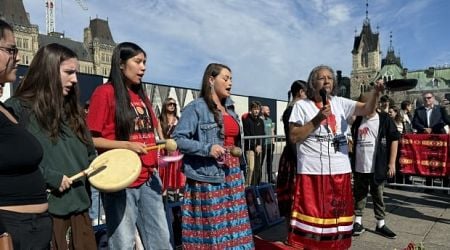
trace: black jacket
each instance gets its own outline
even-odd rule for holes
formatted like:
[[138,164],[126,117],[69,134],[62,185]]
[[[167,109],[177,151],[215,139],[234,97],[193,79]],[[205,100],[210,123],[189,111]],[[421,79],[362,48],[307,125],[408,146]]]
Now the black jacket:
[[444,126],[446,125],[450,125],[450,120],[448,117],[446,109],[443,107],[438,105],[434,105],[431,112],[430,120],[430,124],[427,124],[427,116],[425,107],[423,106],[416,109],[414,115],[412,122],[413,128],[417,130],[418,133],[423,133],[425,128],[431,128],[433,134],[441,134],[445,133]]
[[[388,166],[389,162],[391,145],[393,141],[399,141],[400,135],[394,122],[387,113],[381,112],[383,113],[378,113],[380,119],[378,132],[376,140],[375,160],[374,164],[375,168],[374,175],[374,180],[376,184],[380,184],[387,179]],[[353,151],[356,155],[356,150],[358,134],[358,129],[362,121],[363,116],[358,116],[354,122],[351,128],[352,135],[353,141]],[[351,159],[352,167],[354,172],[356,160],[354,154]]]
[[[264,122],[260,117],[254,117],[249,113],[247,117],[243,120],[243,124],[244,136],[263,136],[265,135],[265,131]],[[261,143],[266,139],[249,139],[245,140],[245,151],[250,150],[255,150],[256,146],[264,144],[265,143]]]

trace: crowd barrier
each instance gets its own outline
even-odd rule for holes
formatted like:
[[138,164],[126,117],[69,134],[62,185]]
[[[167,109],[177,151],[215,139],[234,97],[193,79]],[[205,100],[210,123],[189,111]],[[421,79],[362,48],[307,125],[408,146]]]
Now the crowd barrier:
[[[264,158],[260,157],[254,157],[254,161],[260,161],[252,163],[256,166],[260,165],[261,169],[261,178],[260,183],[275,183],[277,177],[278,169],[278,164],[285,145],[285,135],[275,135],[273,136],[243,136],[244,144],[249,144],[264,145],[263,149],[268,149],[264,154]],[[271,152],[271,160],[272,166],[271,171],[268,170],[267,165],[267,153]],[[243,152],[247,158],[247,163],[250,163],[248,157],[248,152],[245,152],[245,147],[242,147]]]
[[[444,190],[450,191],[449,183],[450,169],[450,156],[449,152],[450,148],[450,135],[442,134],[438,135],[434,134],[429,135],[421,134],[404,134],[399,142],[399,148],[397,170],[396,177],[388,180],[386,186],[392,186],[407,187],[427,189]],[[244,144],[251,140],[258,144],[262,144],[268,139],[273,141],[272,171],[268,173],[266,159],[260,162],[262,173],[261,183],[265,183],[269,182],[269,175],[272,175],[272,180],[276,180],[278,169],[279,160],[284,147],[286,139],[284,135],[276,135],[274,136],[244,136]]]

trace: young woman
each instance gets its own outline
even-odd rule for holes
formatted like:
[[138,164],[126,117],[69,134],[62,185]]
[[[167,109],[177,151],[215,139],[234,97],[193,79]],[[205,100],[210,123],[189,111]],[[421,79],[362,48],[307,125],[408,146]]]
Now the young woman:
[[390,106],[388,112],[389,116],[392,118],[396,126],[399,133],[401,134],[405,133],[405,124],[402,116],[401,116],[399,108],[396,106]]
[[291,211],[294,194],[296,167],[297,161],[295,143],[292,143],[289,138],[289,120],[293,107],[297,101],[306,98],[306,82],[301,80],[297,80],[292,83],[289,93],[288,91],[288,100],[290,100],[292,95],[293,99],[289,103],[282,116],[283,125],[286,138],[286,145],[283,150],[282,154],[280,158],[279,167],[277,178],[276,187],[277,196],[280,215],[289,218]]
[[[6,101],[20,116],[20,122],[38,139],[44,150],[44,155],[40,165],[43,174],[48,188],[51,191],[48,196],[49,210],[53,220],[53,232],[52,245],[54,249],[67,249],[68,247],[78,249],[96,249],[96,244],[88,213],[90,202],[85,183],[85,178],[73,182],[68,178],[85,169],[96,155],[91,138],[84,121],[84,115],[79,102],[79,94],[77,82],[78,61],[77,56],[73,51],[59,44],[50,44],[40,48],[31,63],[27,73],[15,92],[14,97]],[[67,234],[71,236],[68,245],[66,238]],[[67,233],[70,227],[70,234]]]
[[182,209],[182,235],[183,249],[250,249],[254,247],[246,202],[244,192],[244,180],[241,169],[241,165],[246,165],[242,158],[231,156],[228,149],[240,144],[242,131],[240,127],[239,118],[234,109],[233,103],[231,99],[232,77],[230,68],[221,64],[212,63],[207,66],[203,76],[200,97],[189,104],[185,107],[173,135],[181,152],[185,154],[183,161],[183,169],[187,178]]
[[159,127],[161,128],[162,134],[162,138],[160,139],[167,139],[171,138],[171,135],[175,128],[178,122],[179,118],[177,115],[177,104],[175,100],[175,99],[168,97],[163,103],[161,113],[158,118],[159,118]]
[[[185,177],[181,170],[181,161],[177,161],[175,162],[170,162],[168,163],[160,162],[159,169],[163,184],[164,190],[165,191],[169,189],[174,190],[178,193],[180,188],[184,187],[185,183]],[[162,137],[161,139],[172,139],[172,134],[178,122],[179,118],[177,115],[177,104],[175,99],[168,97],[163,103],[162,109],[161,113],[159,117],[159,130]],[[179,151],[174,152],[170,155],[179,155]],[[166,150],[162,150],[161,153],[163,154],[167,154]]]
[[[48,206],[45,189],[45,182],[39,167],[43,154],[43,149],[37,140],[24,127],[19,124],[17,119],[9,109],[0,102],[0,201],[0,236],[6,232],[12,236],[14,249],[49,249],[50,245],[52,224],[50,216],[47,212]],[[0,19],[0,87],[7,82],[13,83],[16,79],[18,49],[16,47],[12,26]]]
[[87,122],[93,136],[94,144],[100,153],[111,149],[120,148],[128,149],[140,154],[142,169],[140,175],[134,183],[124,190],[104,194],[104,206],[107,224],[109,249],[128,249],[135,244],[135,237],[136,227],[145,249],[170,249],[169,232],[161,193],[162,187],[157,168],[157,151],[146,151],[146,146],[155,145],[155,130],[158,126],[158,121],[153,111],[151,103],[144,91],[141,81],[146,69],[146,52],[135,43],[125,42],[117,45],[113,52],[109,79],[108,83],[99,86],[94,92],[91,98],[89,112],[87,116]]

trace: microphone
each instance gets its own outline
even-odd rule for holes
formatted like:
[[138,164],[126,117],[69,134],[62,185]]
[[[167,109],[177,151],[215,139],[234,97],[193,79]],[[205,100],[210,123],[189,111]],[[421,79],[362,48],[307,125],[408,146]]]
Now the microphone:
[[321,96],[322,100],[323,107],[326,105],[327,101],[327,94],[325,89],[323,88],[319,90],[319,95]]
[[[321,96],[322,100],[323,107],[325,107],[327,102],[327,94],[325,89],[323,88],[319,90],[319,95]],[[328,126],[328,117],[326,118],[326,122],[325,126],[328,133],[330,134],[331,132]]]

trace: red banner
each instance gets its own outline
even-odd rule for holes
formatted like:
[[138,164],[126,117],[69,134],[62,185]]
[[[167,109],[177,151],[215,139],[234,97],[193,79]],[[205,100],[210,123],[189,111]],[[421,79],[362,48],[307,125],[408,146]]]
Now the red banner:
[[404,134],[400,140],[400,156],[399,160],[401,169],[399,170],[405,174],[409,174],[427,176],[433,176],[437,177],[442,176],[450,176],[449,165],[450,161],[449,156],[449,147],[450,137],[446,134]]

